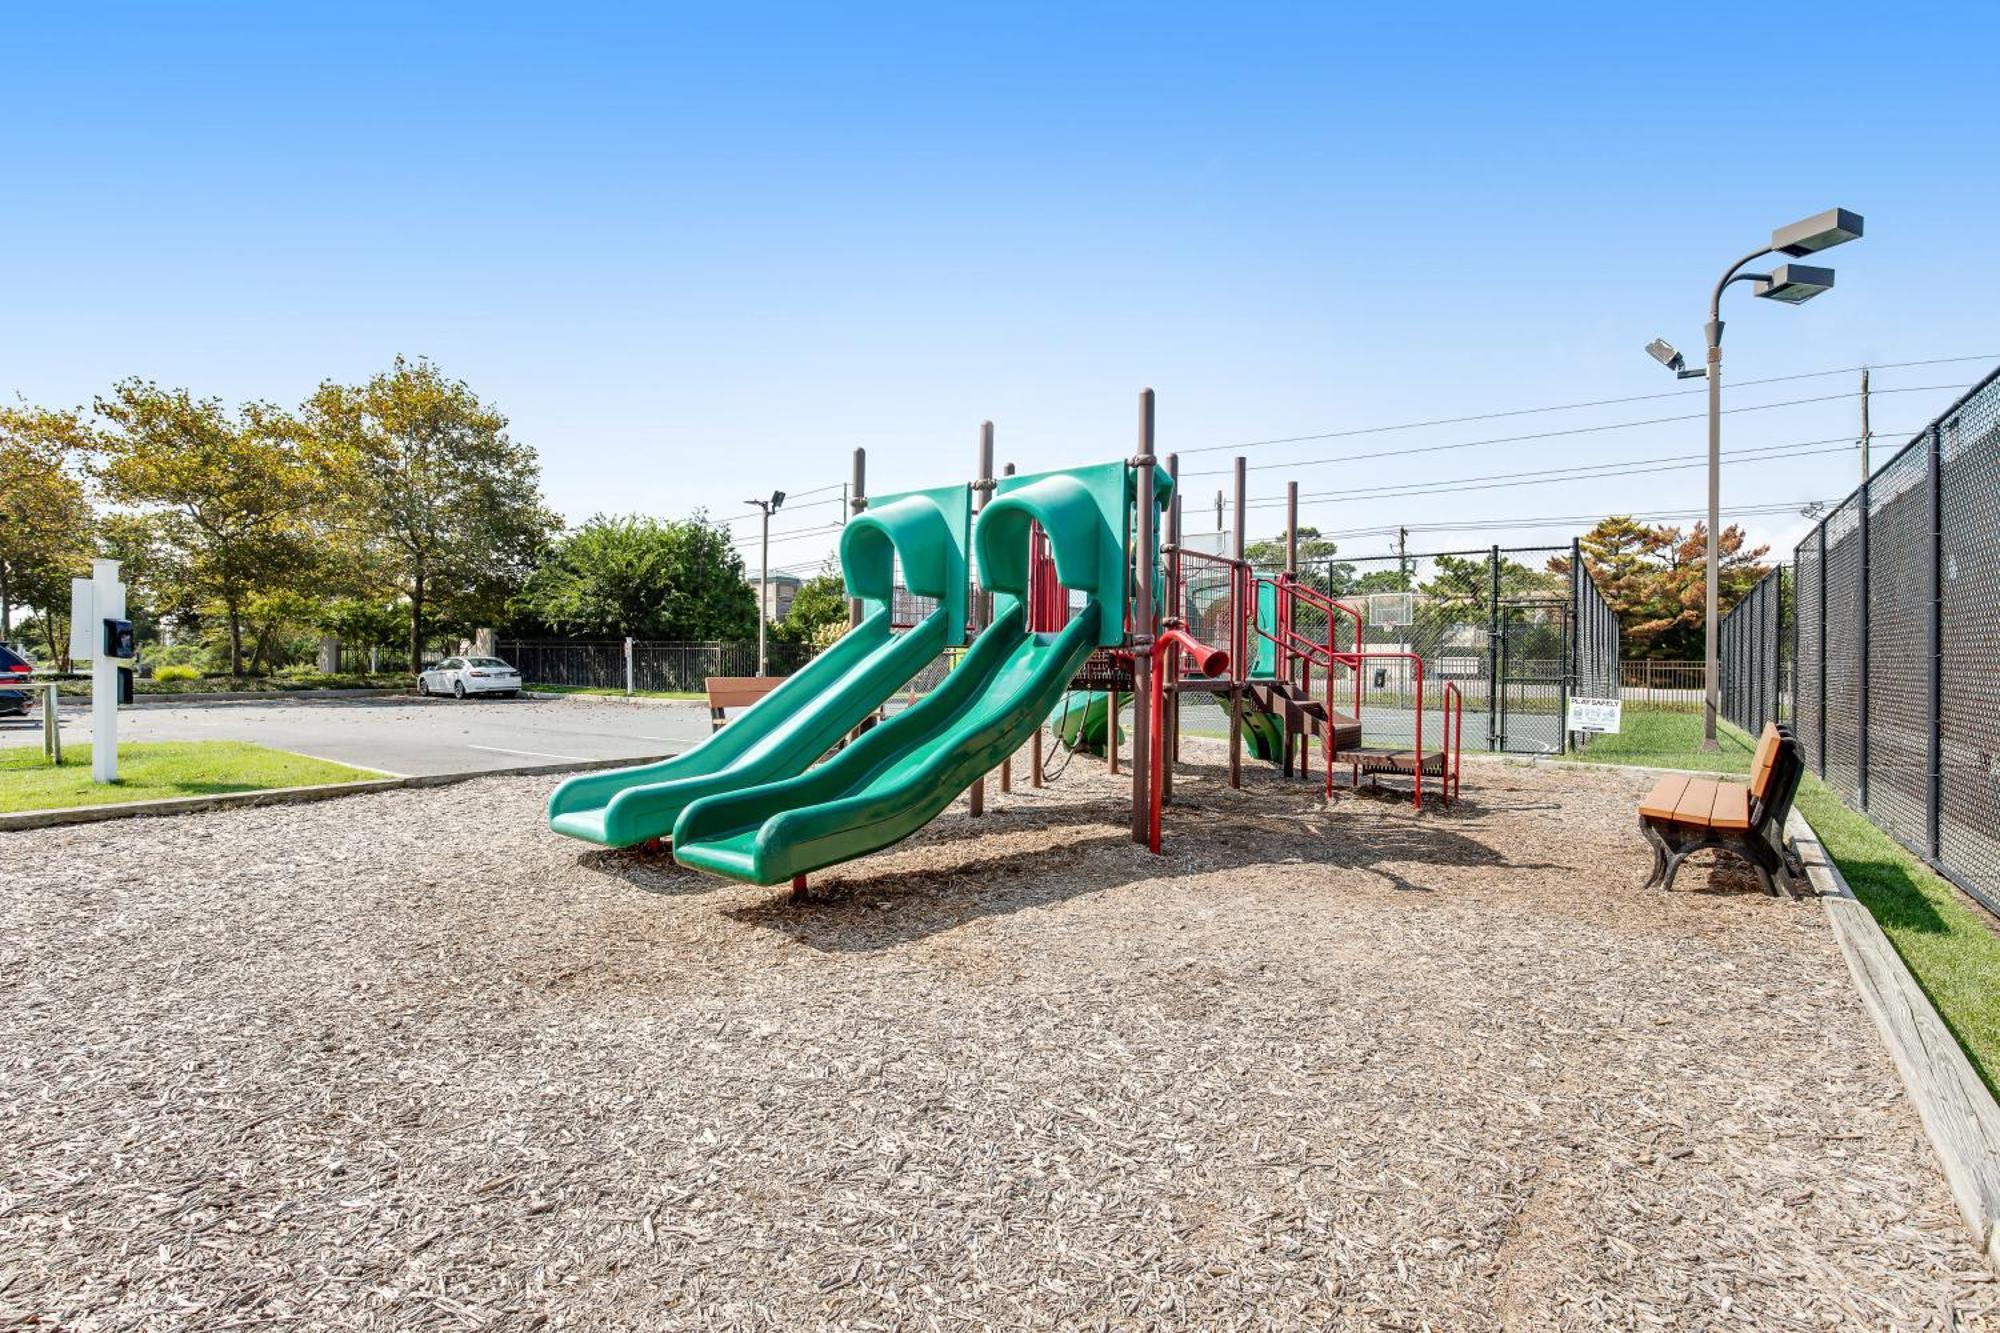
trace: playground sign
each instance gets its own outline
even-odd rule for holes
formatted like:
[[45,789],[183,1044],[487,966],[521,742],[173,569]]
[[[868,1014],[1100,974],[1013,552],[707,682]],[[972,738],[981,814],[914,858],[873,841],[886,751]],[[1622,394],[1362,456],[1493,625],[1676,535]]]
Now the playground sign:
[[1618,734],[1620,730],[1622,717],[1622,700],[1614,698],[1600,698],[1573,696],[1568,700],[1567,729],[1573,732]]

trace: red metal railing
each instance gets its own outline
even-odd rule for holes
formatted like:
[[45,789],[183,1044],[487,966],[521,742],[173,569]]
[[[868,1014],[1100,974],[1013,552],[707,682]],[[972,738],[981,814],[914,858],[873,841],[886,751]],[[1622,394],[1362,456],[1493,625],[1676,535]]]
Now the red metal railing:
[[[1413,804],[1421,810],[1423,793],[1425,692],[1423,659],[1416,652],[1369,650],[1364,647],[1364,623],[1359,608],[1305,585],[1286,573],[1272,578],[1257,578],[1256,587],[1269,583],[1274,589],[1274,625],[1269,632],[1256,623],[1254,605],[1245,614],[1255,633],[1273,644],[1278,652],[1273,674],[1282,680],[1297,680],[1309,697],[1313,692],[1312,675],[1315,666],[1325,669],[1325,724],[1322,731],[1326,792],[1331,798],[1333,766],[1337,759],[1333,698],[1336,667],[1347,667],[1353,680],[1353,717],[1361,723],[1364,698],[1364,664],[1370,660],[1401,659],[1409,663],[1415,697],[1412,755]],[[1439,792],[1448,804],[1456,799],[1462,754],[1463,696],[1455,683],[1447,682],[1444,693]],[[1299,633],[1295,608],[1299,602],[1323,612],[1327,618],[1324,642]],[[1338,620],[1344,614],[1353,624],[1352,648],[1336,647]],[[1359,759],[1352,766],[1358,779]]]
[[1154,669],[1150,674],[1150,733],[1154,741],[1149,754],[1150,774],[1149,848],[1154,854],[1160,851],[1164,780],[1164,770],[1169,759],[1168,746],[1163,743],[1169,660],[1186,656],[1200,674],[1213,678],[1221,676],[1229,670],[1230,658],[1227,651],[1210,647],[1180,628],[1166,627],[1155,637],[1153,648]]

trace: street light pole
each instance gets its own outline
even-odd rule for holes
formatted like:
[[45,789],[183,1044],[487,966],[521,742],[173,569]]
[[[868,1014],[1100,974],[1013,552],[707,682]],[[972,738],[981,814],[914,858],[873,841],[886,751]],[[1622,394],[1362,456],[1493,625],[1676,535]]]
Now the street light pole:
[[[770,610],[768,554],[769,542],[770,510],[769,506],[761,506],[761,540],[760,559],[757,674],[761,678],[767,675],[767,635]],[[1711,606],[1713,601],[1713,580],[1711,575]]]
[[769,564],[770,518],[782,505],[786,494],[782,491],[774,491],[769,500],[754,499],[744,502],[759,509],[761,518],[761,533],[757,641],[757,677],[767,676],[767,634],[770,611],[769,584]]
[[1712,292],[1704,333],[1706,345],[1705,370],[1685,370],[1682,356],[1663,340],[1657,339],[1645,350],[1681,378],[1706,377],[1707,384],[1708,465],[1704,641],[1705,688],[1702,750],[1718,750],[1719,666],[1721,391],[1721,344],[1724,327],[1719,304],[1727,287],[1738,280],[1756,283],[1756,296],[1798,305],[1833,287],[1833,270],[1796,264],[1782,265],[1770,273],[1745,273],[1745,265],[1774,252],[1794,257],[1812,254],[1862,236],[1863,218],[1838,207],[1774,231],[1768,244],[1747,254],[1723,271]]

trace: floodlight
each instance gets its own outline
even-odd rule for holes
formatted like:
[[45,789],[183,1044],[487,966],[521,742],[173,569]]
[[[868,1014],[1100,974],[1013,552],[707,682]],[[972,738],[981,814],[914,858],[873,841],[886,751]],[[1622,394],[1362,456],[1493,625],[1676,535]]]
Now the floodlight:
[[781,490],[774,492],[771,498],[770,505],[771,509],[775,511],[781,506],[785,498],[785,493]]
[[1756,296],[1796,305],[1811,299],[1834,286],[1835,273],[1832,269],[1798,264],[1789,264],[1780,266],[1767,276],[1756,279],[1753,290]]
[[1655,338],[1646,347],[1647,353],[1670,370],[1679,371],[1685,366],[1684,356],[1663,338]]
[[1791,256],[1804,256],[1861,237],[1863,233],[1863,217],[1844,209],[1836,208],[1776,230],[1772,233],[1771,250]]

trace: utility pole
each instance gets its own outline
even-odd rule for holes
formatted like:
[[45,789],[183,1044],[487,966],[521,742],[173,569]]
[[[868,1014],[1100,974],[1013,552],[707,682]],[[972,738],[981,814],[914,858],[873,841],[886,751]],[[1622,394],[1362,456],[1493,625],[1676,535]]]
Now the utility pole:
[[1870,459],[1872,434],[1870,423],[1870,369],[1865,365],[1861,368],[1860,395],[1861,439],[1860,456],[1861,480],[1867,481],[1872,473]]
[[1409,572],[1407,558],[1407,526],[1399,526],[1398,533],[1398,561],[1399,581],[1402,591],[1409,591]]
[[1224,515],[1225,499],[1223,491],[1219,488],[1215,497],[1216,529],[1218,535],[1224,531]]

